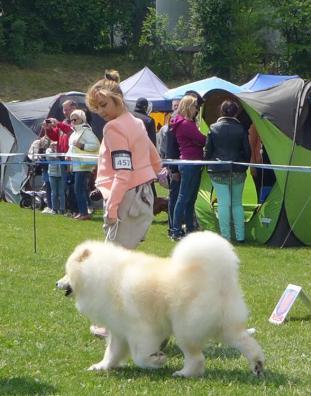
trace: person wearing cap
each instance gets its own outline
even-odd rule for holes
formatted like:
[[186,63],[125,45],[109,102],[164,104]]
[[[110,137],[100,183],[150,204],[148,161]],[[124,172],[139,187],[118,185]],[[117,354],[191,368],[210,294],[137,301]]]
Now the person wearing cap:
[[155,121],[147,114],[148,106],[149,104],[147,99],[143,97],[137,99],[135,107],[133,114],[135,117],[141,119],[143,122],[147,131],[149,137],[153,144],[156,146],[156,130]]
[[[147,113],[148,108],[149,104],[147,98],[141,97],[137,99],[135,108],[133,113],[134,117],[141,119],[143,122],[147,132],[149,138],[155,147],[157,147],[156,127],[154,119],[150,117]],[[154,215],[158,214],[163,208],[167,207],[167,203],[165,199],[157,196],[156,188],[155,187],[154,182],[152,182],[151,187],[153,192],[154,198]]]

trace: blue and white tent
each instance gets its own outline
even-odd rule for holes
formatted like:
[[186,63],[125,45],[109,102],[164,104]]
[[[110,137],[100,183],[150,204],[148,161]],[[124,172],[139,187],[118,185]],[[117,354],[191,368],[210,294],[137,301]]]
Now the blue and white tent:
[[228,91],[234,94],[236,94],[242,91],[241,87],[238,86],[232,83],[222,79],[214,76],[212,77],[190,83],[168,90],[164,95],[166,99],[181,99],[187,91],[192,90],[197,92],[203,97],[206,93],[210,91],[219,89]]
[[267,89],[281,84],[283,82],[290,79],[294,79],[299,77],[298,75],[294,75],[290,76],[286,75],[277,75],[265,74],[257,73],[251,80],[244,84],[239,87],[244,91],[249,92],[254,92]]

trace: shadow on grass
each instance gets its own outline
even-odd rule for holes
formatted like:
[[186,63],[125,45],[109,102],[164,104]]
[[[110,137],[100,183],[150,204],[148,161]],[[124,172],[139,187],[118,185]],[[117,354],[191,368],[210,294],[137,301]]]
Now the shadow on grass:
[[[165,367],[157,370],[153,369],[149,370],[131,366],[116,369],[109,372],[109,376],[112,376],[116,379],[127,379],[133,380],[146,378],[150,381],[162,382],[170,379],[173,381],[205,381],[214,382],[216,381],[222,384],[240,384],[273,386],[278,387],[281,385],[286,385],[289,381],[293,385],[299,385],[299,380],[271,370],[265,370],[264,375],[258,378],[247,369],[239,369],[211,368],[207,359],[206,370],[204,376],[200,378],[186,378],[172,377],[174,372],[182,368],[180,365],[174,369]],[[98,373],[98,375],[103,375],[102,373]]]
[[168,224],[168,220],[166,219],[167,220],[163,219],[165,220],[161,219],[157,219],[155,217],[152,223],[155,224]]
[[285,320],[285,322],[298,321],[311,321],[311,314],[308,314],[308,315],[297,317],[293,316],[295,317],[290,317]]
[[[216,345],[208,345],[204,348],[203,353],[204,351],[204,356],[208,359],[238,359],[241,354],[237,349],[233,348],[224,345],[220,345],[214,344]],[[165,346],[161,348],[168,356],[174,356],[178,355],[182,356],[182,353],[178,346],[175,344],[172,338]]]
[[0,378],[0,395],[49,395],[56,394],[57,392],[56,388],[51,385],[45,383],[39,382],[32,378],[28,377],[18,377],[14,378],[4,379],[6,378]]
[[[290,381],[291,384],[299,385],[299,380],[290,376],[285,375],[278,372],[267,369],[264,370],[264,375],[258,378],[248,369],[216,368],[210,367],[213,365],[212,361],[221,359],[224,362],[229,359],[238,359],[241,355],[239,351],[233,348],[220,345],[209,345],[204,349],[204,353],[206,360],[206,370],[203,380],[214,382],[216,381],[223,384],[244,384],[261,386],[262,385],[276,387],[281,385],[285,385]],[[183,363],[179,360],[183,354],[171,338],[166,345],[162,349],[167,356],[169,361],[173,366],[173,368],[165,366],[159,369],[142,369],[133,365],[109,371],[109,376],[113,376],[117,379],[126,379],[131,380],[147,378],[152,381],[161,381],[169,379],[176,380],[182,380],[171,377],[174,372],[181,369]],[[191,378],[183,380],[187,381],[198,381],[198,379]],[[103,373],[98,373],[98,375],[103,375]],[[178,359],[178,364],[176,359]]]
[[[211,368],[207,367],[206,372],[204,378],[211,381],[217,380],[225,384],[234,382],[239,383],[257,385],[263,384],[270,386],[277,386],[286,384],[289,380],[289,377],[283,374],[269,370],[264,370],[264,375],[258,378],[254,374],[247,370],[240,369],[226,370],[227,369]],[[298,385],[299,381],[291,377],[290,380],[291,384]]]

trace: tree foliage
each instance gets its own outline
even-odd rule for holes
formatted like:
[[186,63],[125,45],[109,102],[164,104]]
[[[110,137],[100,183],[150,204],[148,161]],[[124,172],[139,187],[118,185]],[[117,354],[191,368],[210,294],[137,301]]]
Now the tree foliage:
[[160,73],[164,77],[169,78],[177,74],[180,75],[191,75],[189,68],[190,66],[188,60],[182,52],[177,50],[181,47],[191,43],[188,33],[190,27],[181,16],[179,19],[175,28],[171,33],[168,28],[169,21],[167,16],[157,15],[155,8],[150,7],[147,14],[142,27],[142,32],[139,45],[143,50],[141,54],[145,60],[151,64],[156,72]]
[[157,15],[154,0],[0,0],[0,59],[9,59],[17,64],[28,64],[39,52],[64,52],[87,53],[111,50],[117,47],[128,51],[129,55],[139,57],[151,66],[162,77],[171,77],[177,74],[194,78],[199,78],[214,75],[235,81],[244,80],[257,72],[284,73],[297,73],[304,77],[310,77],[311,51],[311,0],[187,0],[189,12],[185,17],[179,19],[174,31],[168,31],[169,21],[167,16]]
[[196,56],[195,63],[196,69],[203,75],[215,74],[224,78],[230,79],[234,79],[251,75],[256,71],[263,67],[263,59],[266,52],[266,44],[263,38],[263,27],[268,25],[266,20],[264,26],[263,23],[265,16],[263,5],[266,1],[258,0],[189,0],[192,25],[197,27],[199,34],[200,51]]
[[[142,24],[138,17],[144,18],[146,6],[139,1],[127,0],[42,0],[5,0],[0,3],[0,9],[3,9],[3,14],[0,18],[0,44],[7,49],[7,53],[15,63],[19,57],[20,61],[27,56],[32,56],[40,51],[51,52],[91,52],[114,48],[116,44],[120,47],[132,45],[137,41],[138,30],[136,26]],[[149,4],[150,0],[144,0]]]
[[301,73],[301,75],[310,76],[311,32],[311,4],[310,0],[214,0],[188,0],[191,12],[192,24],[197,28],[200,50],[196,57],[195,67],[203,74],[216,74],[225,78],[237,79],[251,75],[258,71],[274,73]]
[[167,78],[170,78],[177,74],[179,75],[191,77],[195,75],[193,68],[192,56],[191,51],[188,55],[182,49],[188,47],[192,47],[203,42],[203,38],[195,30],[191,20],[180,17],[177,22],[176,26],[171,32],[169,29],[169,19],[168,15],[157,14],[155,7],[149,7],[147,14],[143,23],[139,44],[140,50],[140,56],[152,65],[153,69],[161,75]]
[[299,73],[303,75],[310,74],[311,54],[311,0],[272,0],[271,2],[274,8],[275,17],[274,22],[275,28],[279,30],[282,34],[283,40],[282,44],[283,48],[283,56],[281,61],[284,68],[291,73]]

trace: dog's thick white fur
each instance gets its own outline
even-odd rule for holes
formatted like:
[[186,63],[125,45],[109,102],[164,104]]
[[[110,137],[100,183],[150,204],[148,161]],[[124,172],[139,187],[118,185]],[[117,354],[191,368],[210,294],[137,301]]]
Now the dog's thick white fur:
[[171,257],[166,259],[124,249],[113,244],[96,241],[87,241],[76,247],[66,263],[66,275],[57,282],[57,286],[70,292],[75,296],[77,309],[97,325],[104,326],[109,330],[108,344],[102,361],[91,366],[89,370],[105,370],[117,367],[130,355],[138,366],[144,368],[160,368],[166,363],[166,355],[159,350],[161,343],[171,335],[175,336],[176,342],[184,354],[184,367],[173,375],[187,377],[204,375],[205,360],[201,349],[211,337],[235,347],[248,359],[251,369],[256,375],[260,375],[263,369],[264,356],[260,346],[246,331],[247,309],[243,299],[238,280],[238,259],[231,244],[214,232],[204,231],[190,234],[178,243]]

